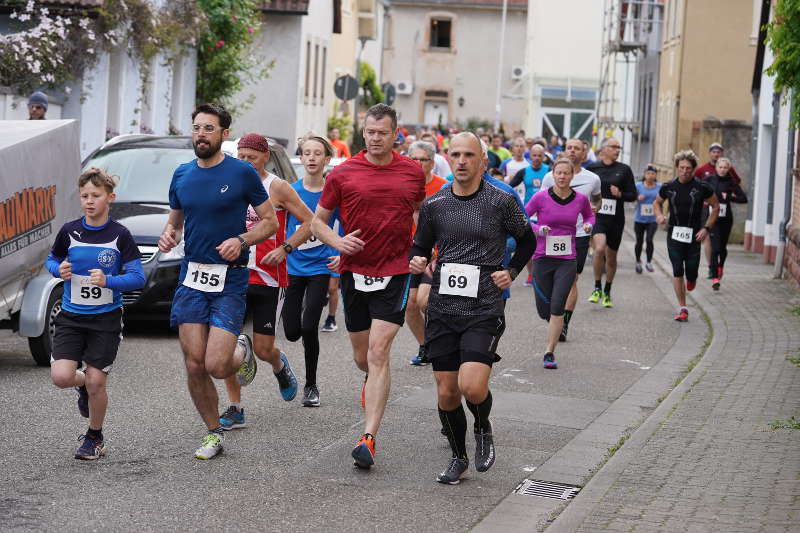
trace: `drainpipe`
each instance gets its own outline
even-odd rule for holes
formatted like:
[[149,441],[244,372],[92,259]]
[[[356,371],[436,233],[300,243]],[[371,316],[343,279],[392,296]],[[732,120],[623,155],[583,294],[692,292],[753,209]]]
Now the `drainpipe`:
[[747,190],[749,201],[747,205],[747,219],[751,224],[751,231],[754,224],[753,217],[755,190],[755,186],[758,164],[758,142],[760,129],[759,114],[759,109],[760,89],[755,89],[752,94],[752,119],[751,142],[751,160],[753,163],[750,170],[750,179],[748,179]]
[[[777,144],[779,127],[780,109],[780,92],[773,92],[772,107],[773,105],[773,115],[771,135],[772,139],[770,154],[770,162],[766,222],[767,226],[772,225],[774,216],[774,192],[776,175],[777,155]],[[768,257],[767,245],[765,242],[765,246],[764,255]]]
[[[784,258],[788,229],[791,223],[792,215],[793,184],[794,178],[793,171],[795,155],[795,140],[796,130],[790,127],[788,134],[787,166],[786,173],[786,180],[784,196],[784,219],[779,229],[779,241],[776,253],[776,260],[774,272],[775,279],[781,279],[783,275]],[[796,95],[793,90],[788,100],[789,109],[792,109],[792,102]]]

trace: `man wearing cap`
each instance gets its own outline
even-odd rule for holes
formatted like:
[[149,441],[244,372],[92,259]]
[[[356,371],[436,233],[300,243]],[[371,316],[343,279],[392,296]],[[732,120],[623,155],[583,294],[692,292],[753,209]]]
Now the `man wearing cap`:
[[[295,398],[298,390],[297,381],[285,353],[275,345],[275,332],[282,308],[286,289],[289,283],[286,259],[295,249],[307,241],[311,234],[311,222],[313,214],[290,184],[265,169],[270,157],[268,140],[262,135],[250,132],[238,141],[237,158],[253,165],[258,172],[278,219],[278,230],[274,235],[258,243],[250,255],[248,264],[249,276],[246,297],[247,307],[253,318],[253,350],[258,359],[270,363],[283,400],[290,401]],[[226,431],[245,426],[244,410],[241,406],[241,386],[235,374],[225,380],[230,407],[220,417],[220,426]],[[249,231],[261,220],[251,205],[247,210],[246,226]],[[287,213],[301,223],[287,240]]]
[[[715,170],[718,159],[724,155],[724,147],[719,143],[714,142],[709,147],[709,162],[697,168],[694,173],[694,177],[701,179],[705,179],[716,174]],[[734,167],[731,166],[729,173],[736,181],[740,181],[741,179],[736,172]]]
[[46,94],[40,91],[36,91],[30,95],[27,104],[29,115],[29,120],[44,120],[48,105],[48,98]]

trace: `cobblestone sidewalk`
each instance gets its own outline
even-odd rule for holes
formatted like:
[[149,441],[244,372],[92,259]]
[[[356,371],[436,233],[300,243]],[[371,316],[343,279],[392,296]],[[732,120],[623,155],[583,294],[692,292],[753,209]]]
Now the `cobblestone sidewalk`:
[[[798,296],[782,281],[769,279],[773,268],[760,264],[756,256],[732,249],[720,293],[711,292],[709,281],[701,280],[697,287],[704,304],[716,309],[718,334],[725,338],[721,352],[699,376],[692,376],[692,386],[591,510],[577,530],[582,532],[605,531],[724,531],[728,532],[797,531],[800,526],[800,429],[773,429],[769,426],[778,421],[800,420],[800,368],[786,356],[800,357],[800,319],[788,310],[798,304]],[[571,505],[581,505],[580,496]],[[552,529],[560,530],[558,519]]]

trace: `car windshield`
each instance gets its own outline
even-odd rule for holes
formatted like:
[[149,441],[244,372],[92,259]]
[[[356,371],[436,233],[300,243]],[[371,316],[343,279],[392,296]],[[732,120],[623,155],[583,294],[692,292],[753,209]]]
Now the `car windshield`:
[[86,167],[97,167],[111,174],[119,175],[119,182],[115,190],[117,202],[158,203],[166,204],[169,200],[168,196],[169,188],[174,171],[178,166],[195,158],[194,150],[188,149],[158,148],[149,147],[111,151],[98,154],[87,163]]
[[[194,150],[187,148],[166,148],[145,147],[103,152],[98,154],[86,163],[86,168],[97,167],[111,174],[119,175],[119,182],[115,190],[117,202],[146,203],[167,204],[170,183],[175,169],[180,165],[195,159]],[[272,157],[265,167],[268,172],[281,175]]]

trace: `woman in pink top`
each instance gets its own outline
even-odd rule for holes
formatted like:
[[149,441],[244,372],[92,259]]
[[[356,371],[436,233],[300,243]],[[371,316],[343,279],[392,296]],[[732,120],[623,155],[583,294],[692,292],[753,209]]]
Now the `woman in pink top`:
[[553,354],[562,329],[565,303],[576,275],[576,259],[575,246],[576,224],[580,214],[583,218],[585,232],[590,233],[595,219],[589,200],[586,196],[571,189],[570,185],[574,172],[572,162],[565,158],[555,162],[553,169],[554,186],[545,190],[541,190],[532,197],[525,209],[528,216],[537,215],[537,222],[531,225],[537,238],[537,247],[534,256],[534,266],[533,281],[537,310],[541,318],[548,321],[547,349],[544,358],[544,367],[550,369],[558,368]]

